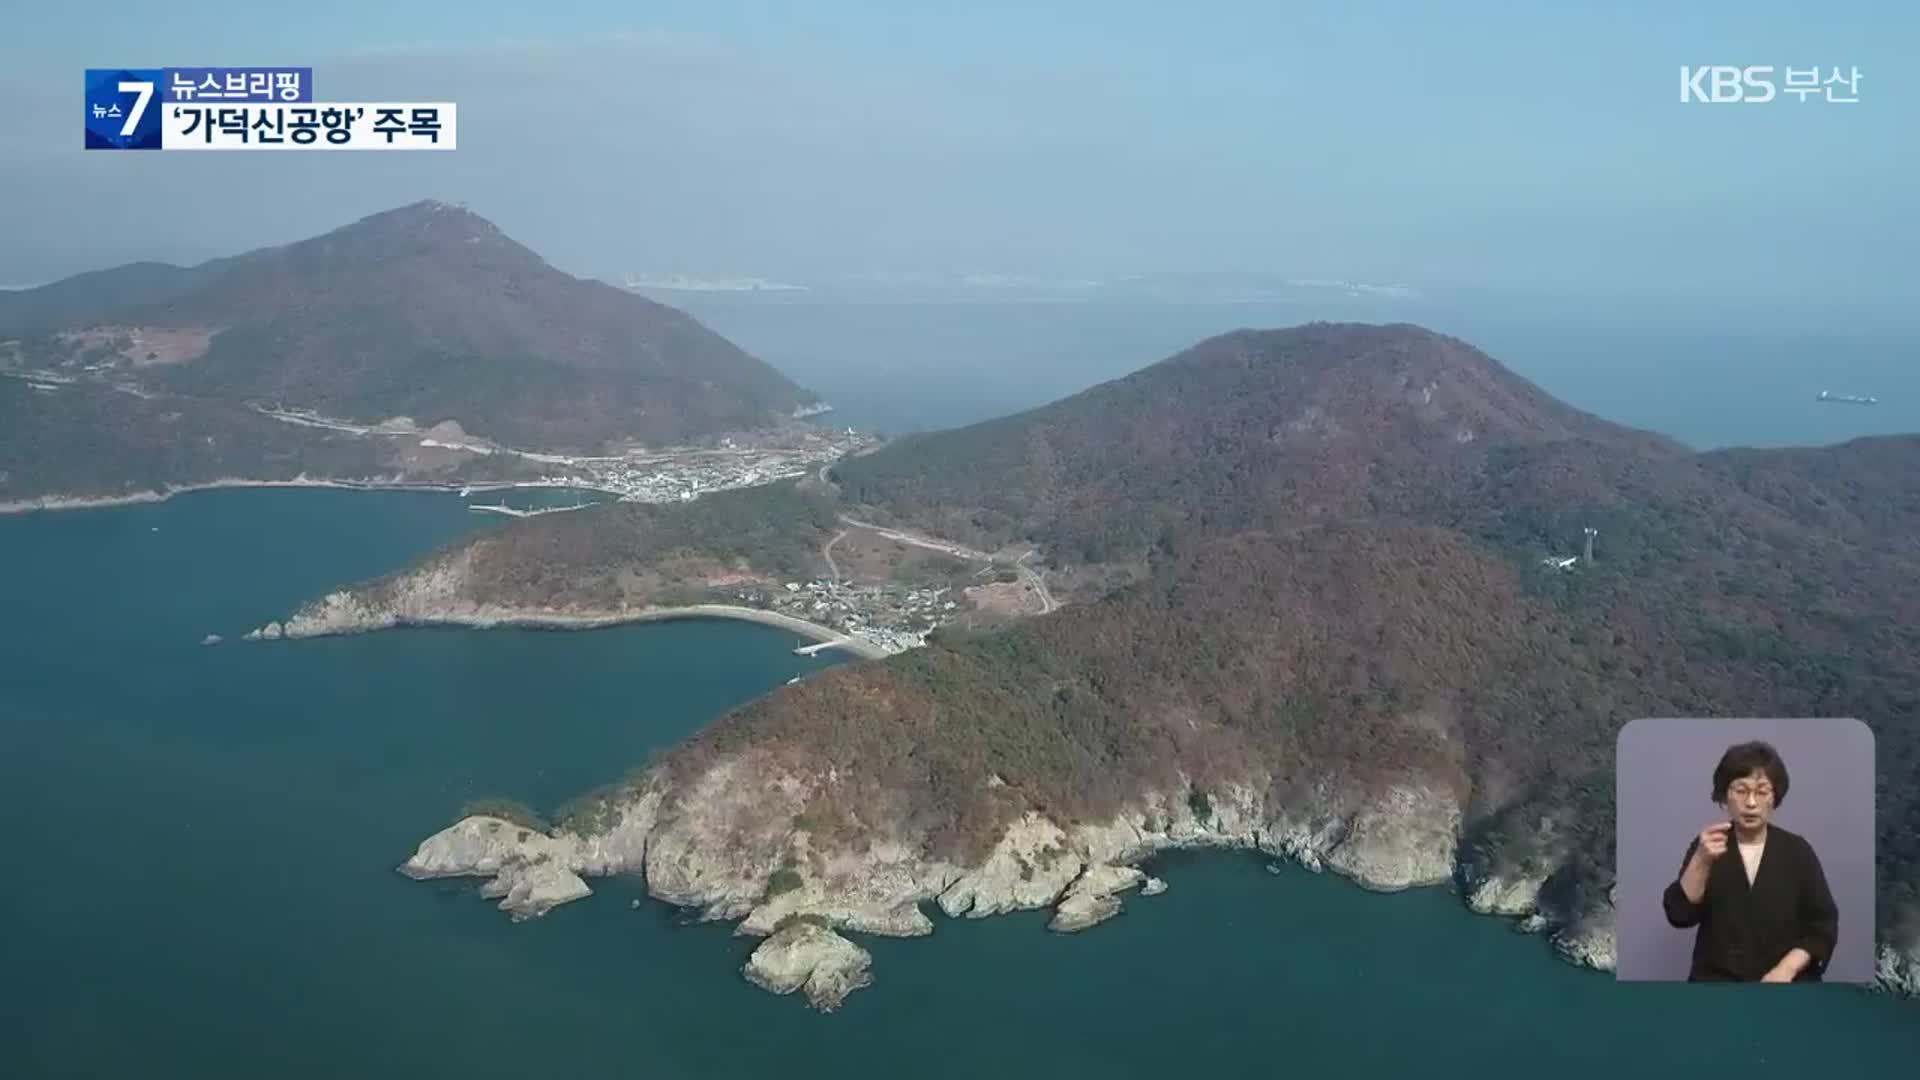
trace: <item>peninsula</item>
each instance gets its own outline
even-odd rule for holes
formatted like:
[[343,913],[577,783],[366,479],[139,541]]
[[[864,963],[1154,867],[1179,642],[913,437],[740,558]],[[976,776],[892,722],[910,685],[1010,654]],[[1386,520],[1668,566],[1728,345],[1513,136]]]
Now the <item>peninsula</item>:
[[[841,530],[906,537],[955,552],[988,554],[1026,605],[972,606],[890,657],[845,665],[749,702],[546,831],[476,814],[425,839],[401,867],[410,876],[474,875],[517,918],[587,895],[593,875],[643,874],[650,894],[764,938],[747,977],[830,1006],[873,974],[847,933],[918,935],[935,930],[922,905],[969,917],[1052,906],[1061,932],[1113,917],[1154,853],[1179,846],[1248,848],[1341,874],[1372,890],[1452,885],[1472,910],[1515,919],[1575,963],[1612,967],[1612,744],[1620,725],[1641,714],[1858,715],[1876,730],[1883,779],[1920,774],[1920,437],[1874,438],[1818,449],[1700,452],[1572,410],[1465,343],[1415,327],[1311,324],[1284,331],[1237,331],[1047,407],[969,428],[900,440],[799,481],[668,505],[611,507],[513,522],[378,581],[341,590],[290,618],[321,633],[542,611],[615,612],[659,604],[691,588],[790,596],[800,577],[843,579]],[[1920,791],[1883,782],[1878,840],[1881,983],[1920,992]]]

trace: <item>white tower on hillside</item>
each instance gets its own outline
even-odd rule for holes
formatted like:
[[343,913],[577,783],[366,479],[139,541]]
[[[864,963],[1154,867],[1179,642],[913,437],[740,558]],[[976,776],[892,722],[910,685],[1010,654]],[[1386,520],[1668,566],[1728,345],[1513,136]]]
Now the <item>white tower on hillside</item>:
[[1593,544],[1598,530],[1587,526],[1584,530],[1585,535],[1584,554],[1584,561],[1590,564],[1593,560]]

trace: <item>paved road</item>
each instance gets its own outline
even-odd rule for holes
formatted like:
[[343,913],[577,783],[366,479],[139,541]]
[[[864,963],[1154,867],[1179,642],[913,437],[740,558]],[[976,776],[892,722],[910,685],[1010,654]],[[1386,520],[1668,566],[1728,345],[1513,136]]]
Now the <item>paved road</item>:
[[838,517],[842,523],[873,531],[884,537],[899,542],[939,551],[969,560],[993,562],[992,556],[951,542],[858,520],[843,514]]
[[[838,519],[848,525],[871,530],[884,537],[903,543],[939,551],[965,559],[984,562],[993,565],[997,562],[990,554],[947,541],[861,521],[843,514]],[[1029,551],[1014,562],[1013,567],[1035,592],[1041,603],[1041,614],[1057,610],[1060,605],[1052,597],[1040,573],[1025,565],[1025,561],[1037,552]]]
[[1016,568],[1035,591],[1042,603],[1041,615],[1057,609],[1059,605],[1052,597],[1044,582],[1042,573],[1025,565],[1025,560],[1031,557],[1036,552],[1030,551],[1021,556],[1016,562]]

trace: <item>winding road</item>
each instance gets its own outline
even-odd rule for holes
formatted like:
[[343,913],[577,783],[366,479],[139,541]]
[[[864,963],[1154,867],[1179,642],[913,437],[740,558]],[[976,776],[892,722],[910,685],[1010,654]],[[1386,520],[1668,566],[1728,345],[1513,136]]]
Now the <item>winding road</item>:
[[843,529],[827,542],[822,551],[823,556],[828,566],[830,574],[830,582],[837,585],[841,579],[841,575],[831,553],[833,547],[848,534],[849,530]]
[[[999,565],[999,561],[989,554],[951,542],[858,520],[842,513],[838,518],[843,524],[872,531],[883,537],[901,543],[938,551],[967,560],[984,562],[990,565]],[[1058,609],[1059,605],[1048,590],[1040,573],[1026,565],[1026,561],[1038,552],[1030,550],[1014,561],[1011,566],[1035,592],[1041,603],[1041,615]],[[828,548],[846,534],[844,530],[829,543]],[[829,555],[828,560],[831,569],[834,565]]]

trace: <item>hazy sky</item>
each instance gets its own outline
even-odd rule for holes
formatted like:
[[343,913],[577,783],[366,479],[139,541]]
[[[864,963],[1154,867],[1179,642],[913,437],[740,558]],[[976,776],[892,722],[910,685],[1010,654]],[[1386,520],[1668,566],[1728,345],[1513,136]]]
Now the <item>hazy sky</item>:
[[[188,5],[12,0],[0,22],[0,282],[27,282],[143,256],[190,260],[301,237],[418,197],[462,201],[574,273],[681,272],[799,278],[877,271],[940,270],[1076,275],[1222,269],[1444,286],[1494,286],[1609,293],[1638,288],[1707,294],[1758,291],[1815,303],[1827,297],[1910,298],[1916,292],[1920,177],[1920,6],[1906,3],[1194,3],[1058,2],[566,3],[337,0],[288,8],[215,0]],[[84,66],[310,64],[321,100],[457,100],[460,150],[445,154],[106,153],[81,151],[80,102]],[[1680,105],[1680,64],[1859,67],[1861,104]]]

